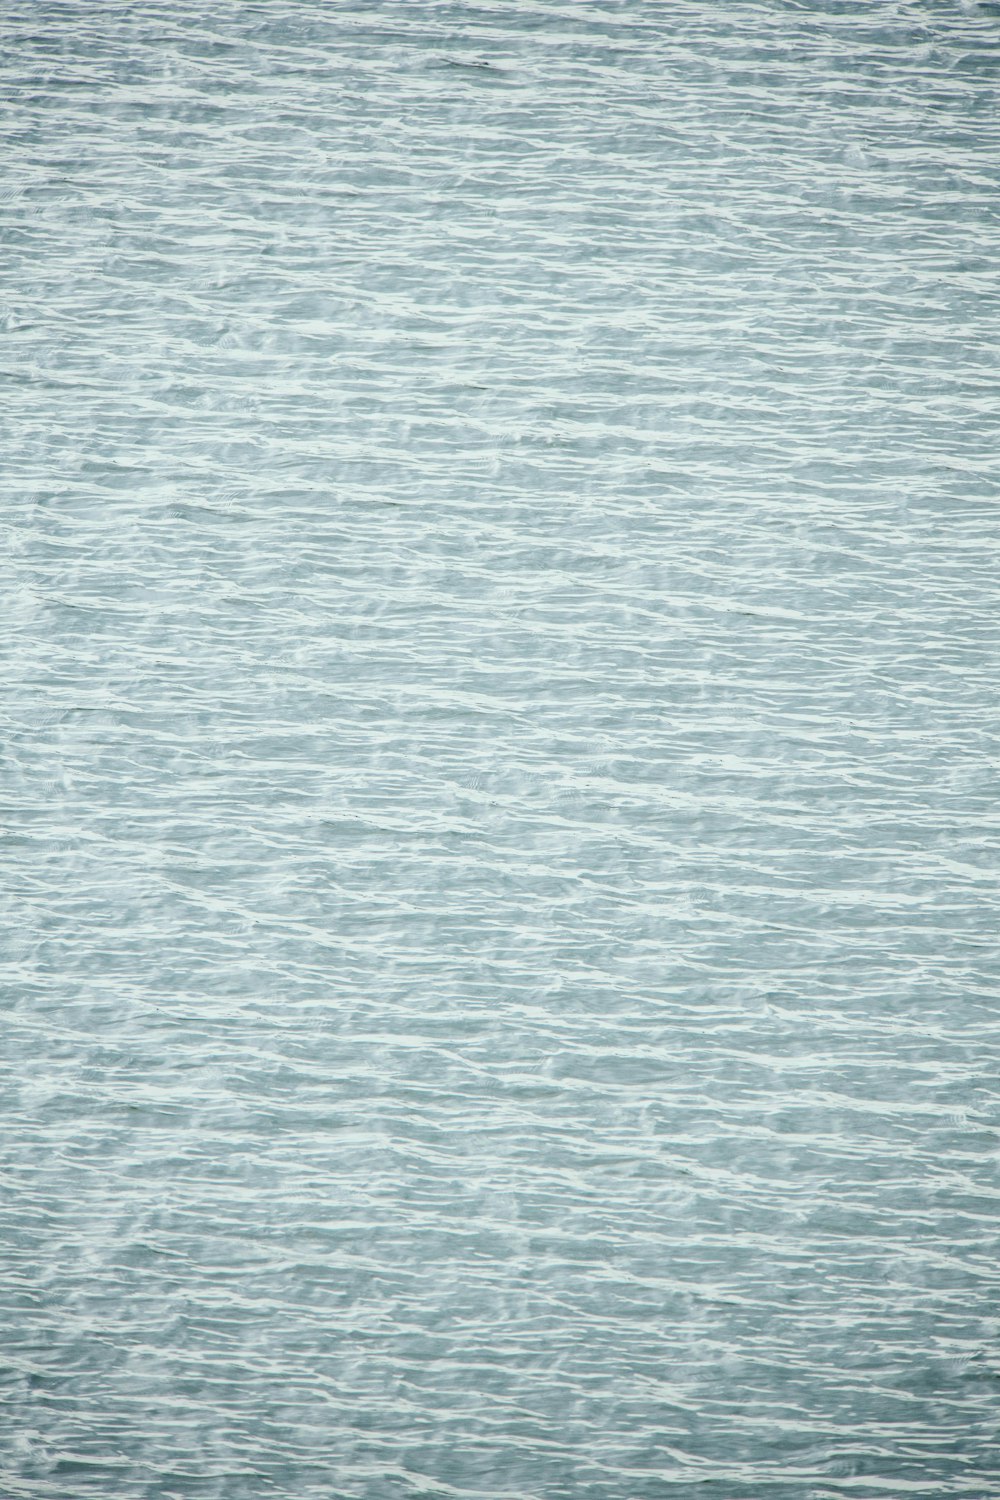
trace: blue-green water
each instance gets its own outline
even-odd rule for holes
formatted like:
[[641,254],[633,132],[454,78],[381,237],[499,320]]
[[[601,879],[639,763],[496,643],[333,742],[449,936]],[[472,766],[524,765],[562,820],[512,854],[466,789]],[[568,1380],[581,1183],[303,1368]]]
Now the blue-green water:
[[8,2],[2,13],[2,526],[3,1128],[0,1143],[3,1500],[889,1500],[1000,1496],[1000,1066],[997,861],[1000,604],[997,395],[1000,13],[956,0],[748,0],[143,4]]

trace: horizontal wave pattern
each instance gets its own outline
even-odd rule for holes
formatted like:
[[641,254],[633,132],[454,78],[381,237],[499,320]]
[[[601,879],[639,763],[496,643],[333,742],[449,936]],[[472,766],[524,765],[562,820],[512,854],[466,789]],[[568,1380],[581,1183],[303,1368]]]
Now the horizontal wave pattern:
[[86,5],[15,0],[0,19],[2,100],[2,808],[4,1045],[1,1493],[12,1500],[662,1500],[981,1500],[1000,1493],[998,670],[1000,638],[996,257],[998,220],[997,6],[946,0],[670,0],[365,0]]

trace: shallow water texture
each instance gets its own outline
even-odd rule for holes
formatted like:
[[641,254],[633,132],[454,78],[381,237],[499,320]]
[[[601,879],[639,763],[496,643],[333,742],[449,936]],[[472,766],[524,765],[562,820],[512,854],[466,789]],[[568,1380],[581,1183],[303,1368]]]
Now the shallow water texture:
[[1000,529],[996,363],[1000,9],[941,0],[402,3],[83,4],[9,3],[3,13],[3,662],[4,1056],[1,1496],[30,1500],[860,1500],[1000,1496],[998,884]]

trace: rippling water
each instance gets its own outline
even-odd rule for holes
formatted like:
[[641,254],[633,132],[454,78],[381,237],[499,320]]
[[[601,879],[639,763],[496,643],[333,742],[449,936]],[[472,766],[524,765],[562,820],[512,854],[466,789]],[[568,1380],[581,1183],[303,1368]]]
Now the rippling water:
[[860,1500],[1000,1495],[1000,1259],[997,813],[1000,637],[997,379],[1000,7],[947,0],[531,0],[14,3],[3,11],[3,671],[4,1011],[2,1493],[7,1498],[286,1500]]

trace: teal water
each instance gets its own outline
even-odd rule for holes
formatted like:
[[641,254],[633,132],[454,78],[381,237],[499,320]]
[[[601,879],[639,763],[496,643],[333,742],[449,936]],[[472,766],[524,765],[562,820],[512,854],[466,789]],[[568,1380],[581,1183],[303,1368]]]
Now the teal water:
[[1000,11],[956,0],[546,0],[108,4],[14,0],[0,14],[0,327],[3,1129],[0,1139],[0,1492],[5,1500],[889,1500],[1000,1496],[1000,1065],[997,860],[1000,603],[997,396]]

